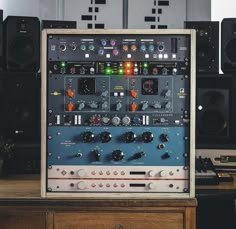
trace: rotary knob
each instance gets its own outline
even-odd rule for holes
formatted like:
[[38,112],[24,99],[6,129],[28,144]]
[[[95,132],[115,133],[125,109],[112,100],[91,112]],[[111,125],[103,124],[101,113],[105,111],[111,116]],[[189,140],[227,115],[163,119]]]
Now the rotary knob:
[[133,101],[130,105],[130,109],[133,113],[134,112],[137,110],[137,106],[139,106],[134,102]]
[[169,140],[169,138],[167,134],[162,133],[160,136],[160,140],[163,142],[168,142]]
[[165,170],[161,170],[159,173],[160,177],[166,177],[167,176],[167,172]]
[[104,49],[100,49],[99,48],[98,53],[100,56],[104,55],[105,52]]
[[144,132],[142,135],[142,141],[143,139],[144,143],[148,143],[153,141],[154,136],[152,135],[154,134],[148,131]]
[[107,97],[109,95],[109,91],[107,90],[106,90],[102,92],[101,95],[103,97]]
[[164,108],[166,109],[170,109],[171,107],[171,102],[169,100],[168,102],[164,104]]
[[74,96],[74,91],[70,88],[66,90],[67,96],[71,98],[72,97]]
[[79,190],[85,190],[87,187],[86,183],[83,181],[79,181],[81,182],[78,182],[77,186]]
[[103,118],[101,119],[103,124],[106,125],[108,125],[110,122],[110,118],[106,116],[103,116],[105,117],[101,117]]
[[149,172],[148,170],[148,174],[150,177],[154,177],[156,174],[154,170],[150,170]]
[[128,125],[132,122],[131,121],[130,117],[126,116],[122,118],[122,124],[124,125]]
[[92,153],[94,157],[95,161],[100,161],[100,157],[101,155],[98,150],[93,150]]
[[81,177],[86,177],[87,175],[86,171],[84,169],[80,169],[77,173],[78,176]]
[[119,53],[118,49],[114,49],[112,53],[113,53],[114,56],[117,56]]
[[116,111],[118,111],[122,108],[122,104],[119,102],[118,102],[115,107]]
[[118,126],[120,123],[120,118],[116,116],[112,118],[112,121],[111,121],[114,126]]
[[131,132],[126,132],[124,135],[124,141],[127,143],[131,143],[135,141],[136,139],[136,134],[135,133],[130,131]]
[[89,107],[93,109],[97,109],[98,107],[98,103],[96,102],[91,102],[89,105]]
[[86,103],[82,102],[78,104],[78,108],[76,108],[80,111],[84,109],[85,108],[85,104]]
[[103,39],[101,41],[102,46],[106,46],[107,42],[107,40]]
[[111,133],[106,131],[105,131],[100,134],[100,135],[102,143],[106,143],[111,141],[112,137]]
[[68,111],[72,111],[74,109],[74,105],[73,102],[70,101],[67,105],[67,109]]
[[145,153],[143,152],[137,152],[139,153],[135,153],[133,157],[135,159],[139,159],[145,156]]
[[162,107],[160,103],[158,102],[155,103],[151,106],[155,109],[161,109]]
[[134,98],[136,98],[138,94],[136,90],[132,89],[130,91],[130,96]]
[[145,111],[148,107],[148,103],[146,102],[142,104],[142,110]]
[[120,161],[124,158],[124,154],[123,151],[119,150],[116,150],[112,152],[112,157],[114,161]]
[[100,117],[95,115],[91,117],[90,116],[89,122],[94,125],[96,125],[100,123]]
[[83,133],[82,137],[84,142],[89,142],[87,143],[92,142],[93,142],[95,138],[95,136],[91,131],[87,131]]
[[155,189],[156,187],[154,183],[149,183],[148,186],[149,189]]

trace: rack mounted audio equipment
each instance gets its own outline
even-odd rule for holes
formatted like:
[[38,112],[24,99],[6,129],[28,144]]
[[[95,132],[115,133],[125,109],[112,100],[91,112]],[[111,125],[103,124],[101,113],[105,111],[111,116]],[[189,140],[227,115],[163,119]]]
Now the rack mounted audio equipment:
[[186,198],[194,196],[195,164],[195,53],[195,32],[191,30],[80,30],[56,30],[43,30],[42,44],[42,196],[46,197],[113,198]]

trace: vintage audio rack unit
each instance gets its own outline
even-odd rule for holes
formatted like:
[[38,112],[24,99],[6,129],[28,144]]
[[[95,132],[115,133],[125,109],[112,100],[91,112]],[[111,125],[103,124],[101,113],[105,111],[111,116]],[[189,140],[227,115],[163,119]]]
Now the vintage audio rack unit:
[[42,172],[42,197],[113,198],[194,198],[195,130],[195,32],[191,30],[60,30],[44,30],[42,34]]

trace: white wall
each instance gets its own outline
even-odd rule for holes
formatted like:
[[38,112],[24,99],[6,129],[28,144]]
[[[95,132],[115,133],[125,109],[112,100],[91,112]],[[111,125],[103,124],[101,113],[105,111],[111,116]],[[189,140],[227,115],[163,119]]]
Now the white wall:
[[216,21],[220,21],[224,18],[229,18],[231,17],[236,18],[236,0],[211,0],[211,19]]
[[[71,0],[0,0],[0,9],[4,9],[4,18],[9,15],[24,16],[35,16],[45,20],[68,20],[64,14],[64,6],[69,5]],[[222,4],[222,0],[191,0],[187,0],[187,7],[186,12],[187,16],[187,20],[210,20],[211,16],[211,1],[214,3],[212,7],[218,8],[221,12],[223,7],[227,7],[227,5]],[[77,5],[71,5],[71,7],[80,8],[80,0],[77,0]],[[235,0],[225,0],[225,2],[235,2],[234,5],[235,7],[236,2]],[[234,7],[229,8],[230,12],[233,12]],[[218,14],[217,13],[212,16],[217,15]],[[214,13],[214,9],[212,12]]]
[[[187,0],[187,20],[190,21],[206,21],[211,20],[211,2],[215,0]],[[228,0],[225,0],[226,1]]]
[[0,0],[0,9],[3,9],[4,18],[9,15],[20,16],[33,16],[37,17],[41,19],[50,20],[48,19],[55,20],[60,19],[61,15],[61,5],[62,0]]

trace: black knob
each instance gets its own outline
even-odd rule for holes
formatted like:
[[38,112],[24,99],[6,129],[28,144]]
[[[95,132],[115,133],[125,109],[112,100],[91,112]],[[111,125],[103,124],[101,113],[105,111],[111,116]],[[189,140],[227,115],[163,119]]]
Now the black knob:
[[146,133],[145,131],[142,135],[142,140],[145,142],[143,143],[147,143],[152,142],[153,138],[154,138],[153,133],[152,133],[148,131]]
[[169,140],[169,138],[167,134],[162,133],[160,136],[160,140],[163,142],[168,142]]
[[118,161],[122,160],[124,158],[124,154],[123,151],[119,150],[116,150],[112,152],[112,156],[113,160]]
[[165,153],[160,157],[164,160],[170,158],[170,154],[167,152]]
[[95,138],[94,134],[90,131],[87,131],[83,133],[82,137],[84,142],[93,142]]
[[126,132],[124,135],[124,141],[127,143],[131,143],[135,141],[136,140],[136,136],[135,133],[134,133],[130,131],[131,132]]
[[101,155],[98,150],[93,150],[92,153],[95,160],[96,161],[100,161],[100,157]]
[[134,159],[138,159],[143,157],[145,154],[144,152],[137,152],[139,153],[135,153],[133,156]]
[[106,143],[111,141],[112,137],[111,133],[106,131],[105,131],[101,133],[100,136],[102,143]]

